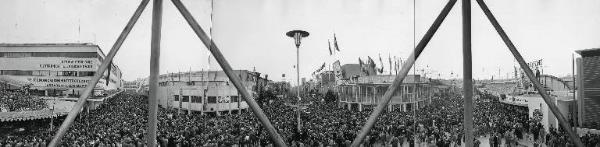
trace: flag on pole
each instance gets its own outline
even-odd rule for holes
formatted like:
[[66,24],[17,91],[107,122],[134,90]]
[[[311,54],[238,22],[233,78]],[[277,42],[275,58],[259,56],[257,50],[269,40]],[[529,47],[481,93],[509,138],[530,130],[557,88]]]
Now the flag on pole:
[[369,68],[375,69],[376,65],[373,59],[369,56],[368,57]]
[[382,61],[381,54],[379,54],[380,66],[382,67],[379,69],[379,73],[382,74],[384,69],[384,65]]
[[365,73],[363,72],[365,72],[365,66],[364,68],[365,64],[360,58],[359,56],[359,65],[361,72]]
[[328,44],[330,56],[331,55],[333,54],[332,51],[330,40],[328,40]]
[[320,72],[321,71],[324,69],[326,64],[324,63],[326,62],[324,62],[321,67],[320,67],[318,71]]
[[390,56],[388,56],[389,62],[389,72],[391,76],[392,73],[392,63],[391,54],[387,54]]
[[373,59],[369,56],[368,57],[368,62],[367,60],[366,70],[365,68],[367,75],[367,76],[371,74],[371,71],[376,72],[378,72],[375,69],[376,65]]
[[400,67],[401,61],[401,59],[397,59],[396,61],[395,59],[395,74],[398,74],[398,71]]
[[339,52],[340,51],[337,41],[336,35],[334,32],[334,45],[335,49]]
[[360,58],[359,56],[359,60],[358,58],[359,62],[359,64],[361,68],[363,67],[364,63]]

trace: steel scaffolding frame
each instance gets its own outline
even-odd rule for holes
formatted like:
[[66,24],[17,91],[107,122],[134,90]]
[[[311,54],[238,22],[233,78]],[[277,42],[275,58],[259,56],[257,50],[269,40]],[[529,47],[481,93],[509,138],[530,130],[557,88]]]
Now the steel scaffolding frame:
[[[228,77],[241,94],[248,104],[251,110],[265,127],[275,145],[285,147],[286,145],[283,140],[252,96],[243,86],[240,78],[234,75],[233,70],[217,46],[196,21],[180,0],[170,0],[182,15],[198,37],[215,58]],[[360,145],[390,101],[393,93],[402,82],[415,62],[435,33],[456,2],[458,0],[449,0],[438,16],[410,55],[398,74],[392,84],[383,95],[382,99],[372,113],[352,143],[352,146],[356,147]],[[146,136],[147,146],[156,146],[157,114],[158,103],[157,102],[157,93],[160,49],[162,14],[162,0],[154,0],[153,6],[151,34],[151,57],[149,85],[150,85],[149,102],[148,130]],[[62,138],[66,133],[85,104],[94,87],[107,69],[111,62],[149,2],[149,0],[142,0],[142,1],[113,45],[106,58],[101,64],[93,78],[89,82],[86,88],[53,138],[49,146],[54,147],[59,145]],[[463,69],[464,73],[463,78],[468,80],[463,80],[465,100],[464,121],[465,141],[468,147],[472,146],[473,136],[473,119],[472,111],[473,105],[472,101],[473,87],[472,83],[471,30],[470,0],[462,0],[463,32]],[[582,143],[564,117],[553,103],[547,92],[536,79],[532,71],[527,65],[523,58],[497,21],[483,0],[476,0],[478,4],[503,40],[512,54],[549,107],[551,111],[557,118],[562,127],[567,131],[570,138],[574,141],[576,146],[583,147]]]

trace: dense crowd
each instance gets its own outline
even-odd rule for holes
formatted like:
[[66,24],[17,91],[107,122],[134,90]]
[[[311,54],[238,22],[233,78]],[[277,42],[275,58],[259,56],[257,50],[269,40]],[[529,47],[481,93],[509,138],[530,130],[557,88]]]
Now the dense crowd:
[[[433,98],[430,104],[418,110],[404,112],[397,109],[390,112],[383,113],[364,141],[364,146],[381,145],[396,145],[400,144],[445,146],[458,145],[464,143],[462,126],[463,118],[463,102],[460,95],[451,95],[444,98]],[[266,102],[262,107],[266,115],[287,144],[295,146],[348,146],[365,122],[371,112],[372,107],[367,107],[361,112],[340,108],[336,103],[326,102],[320,95],[303,100],[310,103],[302,113],[302,131],[296,131],[295,108],[280,100]],[[266,131],[251,112],[245,112],[239,115],[232,115],[212,116],[195,114],[191,115],[178,115],[175,109],[159,108],[157,140],[161,146],[228,146],[236,145],[267,146],[272,143]],[[147,118],[147,97],[129,93],[122,93],[110,99],[98,109],[78,117],[62,140],[64,146],[109,146],[119,144],[125,146],[144,146]],[[550,136],[544,135],[542,125],[528,118],[526,108],[505,104],[495,101],[477,101],[475,103],[475,127],[476,137],[490,137],[490,146],[501,144],[499,140],[506,140],[506,144],[515,145],[517,140],[526,138],[531,135],[536,141],[541,141],[547,144],[569,144],[568,138],[561,132],[549,132]],[[44,144],[50,140],[55,130],[41,129],[36,133],[14,137],[0,136],[0,147],[4,144]],[[581,138],[587,143],[597,144],[600,136],[587,135]],[[479,140],[475,140],[475,144],[480,144]]]
[[32,96],[28,94],[23,90],[0,90],[0,112],[3,111],[30,111],[39,110],[43,109],[47,107],[47,105],[44,100],[38,97]]

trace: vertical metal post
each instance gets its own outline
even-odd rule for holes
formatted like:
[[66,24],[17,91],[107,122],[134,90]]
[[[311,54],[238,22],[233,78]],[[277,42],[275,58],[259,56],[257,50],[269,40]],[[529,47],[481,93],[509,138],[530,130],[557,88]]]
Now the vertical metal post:
[[[155,147],[157,142],[156,143],[157,134],[156,136],[157,128],[158,96],[158,79],[160,68],[160,47],[161,37],[162,15],[162,8],[163,0],[154,0],[153,3],[152,21],[151,32],[151,45],[150,66],[149,89],[149,97],[148,101],[149,105],[148,107],[149,111],[148,118],[148,125],[147,123],[148,130],[146,134],[146,145],[150,147]],[[179,101],[182,101],[183,97],[180,97]]]
[[239,77],[235,75],[232,68],[218,48],[212,40],[204,31],[181,2],[180,0],[171,0],[172,2],[180,12],[194,31],[196,34],[218,62],[230,80],[238,90],[246,101],[253,112],[265,128],[269,134],[272,140],[276,146],[284,147],[287,146],[284,142],[262,110],[252,96],[243,85]]
[[415,61],[419,56],[422,52],[437,30],[456,2],[456,0],[450,0],[445,6],[434,22],[430,27],[419,43],[409,57],[406,62],[402,67],[400,73],[396,77],[391,86],[387,89],[378,105],[373,111],[366,123],[360,131],[350,146],[358,147],[362,142],[376,122],[379,116],[385,108],[390,101],[392,96],[394,92],[399,87],[413,65]]
[[556,117],[561,125],[567,132],[569,136],[575,144],[575,145],[579,147],[583,147],[583,143],[581,141],[579,137],[573,130],[562,114],[559,110],[556,105],[553,104],[553,101],[539,81],[538,81],[533,72],[529,67],[521,55],[500,25],[487,6],[482,0],[477,0],[477,2],[483,11],[498,33],[519,64],[542,97],[545,102],[548,106],[551,111]]
[[462,0],[462,10],[463,48],[463,84],[464,106],[463,125],[464,133],[464,137],[465,147],[473,147],[473,89],[472,68],[471,35],[471,7],[470,0]]
[[301,99],[300,95],[301,85],[299,75],[299,46],[297,46],[297,66],[296,64],[297,78],[298,87],[297,94],[297,107],[296,111],[297,123],[297,131],[300,132],[301,130],[301,126],[300,111],[300,107]]
[[54,147],[59,145],[62,138],[66,133],[72,124],[87,100],[93,89],[103,75],[103,74],[107,69],[111,62],[130,32],[148,3],[150,0],[143,0],[134,13],[134,14],[129,20],[127,24],[119,36],[109,52],[96,71],[94,76],[88,83],[84,91],[79,98],[77,102],[73,107],[66,118],[63,122],[50,143],[49,142],[49,147]]
[[577,87],[577,92],[576,90],[577,96],[577,101],[576,99],[577,105],[578,115],[577,117],[579,126],[583,126],[584,118],[583,120],[584,112],[583,110],[584,104],[583,105],[584,99],[584,88],[583,77],[585,76],[583,73],[583,69],[582,58],[577,58],[576,60],[577,72],[577,76],[578,76],[576,80],[577,86],[573,85],[575,87]]

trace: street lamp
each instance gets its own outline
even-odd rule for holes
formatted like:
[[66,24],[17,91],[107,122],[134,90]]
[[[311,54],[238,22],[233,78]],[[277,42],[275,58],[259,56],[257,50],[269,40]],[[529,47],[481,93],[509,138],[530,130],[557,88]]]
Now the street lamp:
[[296,66],[297,76],[297,118],[297,126],[298,132],[299,134],[301,129],[300,116],[300,88],[299,69],[299,47],[301,43],[301,39],[304,37],[306,37],[310,34],[308,32],[301,30],[293,30],[286,33],[286,36],[293,38],[295,42],[295,45],[297,49],[297,62]]

